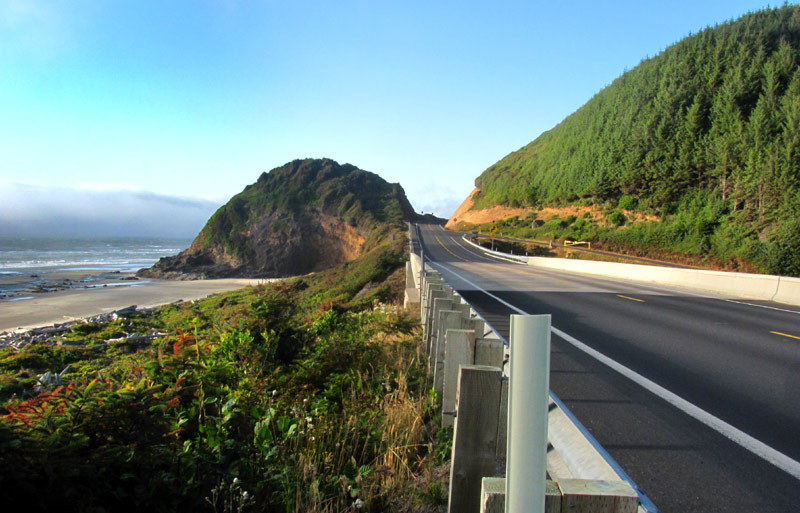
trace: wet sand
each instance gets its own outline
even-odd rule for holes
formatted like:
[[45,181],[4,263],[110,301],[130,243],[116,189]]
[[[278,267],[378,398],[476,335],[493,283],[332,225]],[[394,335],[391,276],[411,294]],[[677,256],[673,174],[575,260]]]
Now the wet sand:
[[221,279],[217,280],[174,281],[156,280],[143,280],[116,285],[116,280],[94,288],[73,288],[46,293],[26,294],[31,299],[20,299],[0,302],[0,331],[23,329],[45,326],[114,311],[133,305],[141,307],[151,307],[170,303],[180,300],[190,300],[203,298],[214,293],[228,291],[262,283],[267,280],[247,279]]

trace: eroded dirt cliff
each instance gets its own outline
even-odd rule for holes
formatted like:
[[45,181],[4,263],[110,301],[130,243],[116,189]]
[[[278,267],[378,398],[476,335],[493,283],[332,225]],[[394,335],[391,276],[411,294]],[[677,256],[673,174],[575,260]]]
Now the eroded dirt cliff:
[[176,256],[163,258],[151,268],[141,271],[140,275],[148,277],[179,279],[219,278],[236,276],[247,277],[278,277],[298,275],[321,270],[353,260],[360,255],[365,239],[358,229],[339,218],[317,211],[308,211],[299,216],[280,214],[265,215],[259,219],[243,234],[247,241],[246,246],[235,252],[223,245],[204,246],[205,233],[201,232],[187,250]]

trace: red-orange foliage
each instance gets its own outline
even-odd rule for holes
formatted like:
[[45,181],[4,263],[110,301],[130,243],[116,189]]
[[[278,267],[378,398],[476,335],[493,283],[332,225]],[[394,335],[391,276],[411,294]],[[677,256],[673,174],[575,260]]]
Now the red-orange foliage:
[[60,386],[52,391],[45,391],[32,398],[17,404],[6,404],[5,408],[10,412],[3,416],[4,419],[18,421],[26,426],[30,426],[43,417],[48,410],[64,413],[68,404],[75,387],[75,382],[71,382],[68,386]]

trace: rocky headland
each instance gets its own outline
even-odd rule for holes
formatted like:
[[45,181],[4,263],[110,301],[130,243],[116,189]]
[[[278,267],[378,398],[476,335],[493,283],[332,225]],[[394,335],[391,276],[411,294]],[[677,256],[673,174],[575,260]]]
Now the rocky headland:
[[187,250],[175,256],[163,258],[152,267],[138,272],[141,277],[175,279],[227,278],[232,277],[271,278],[298,275],[330,268],[355,259],[369,250],[392,231],[416,216],[400,185],[388,183],[377,175],[348,164],[341,165],[331,159],[306,159],[293,161],[260,176],[257,181],[232,198],[212,216]]

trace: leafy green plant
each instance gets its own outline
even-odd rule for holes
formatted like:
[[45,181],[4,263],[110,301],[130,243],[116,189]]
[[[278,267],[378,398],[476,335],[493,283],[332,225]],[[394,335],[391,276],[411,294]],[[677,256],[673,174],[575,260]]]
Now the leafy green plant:
[[620,211],[614,210],[607,215],[607,218],[610,223],[615,226],[620,226],[624,224],[626,219],[624,215]]
[[636,208],[637,204],[637,200],[633,197],[629,195],[623,195],[619,200],[617,205],[619,209],[626,210],[632,210]]
[[[393,492],[428,463],[429,435],[423,426],[433,413],[423,407],[430,380],[419,345],[417,324],[394,306],[375,307],[344,293],[342,304],[323,298],[329,281],[392,280],[402,261],[389,244],[372,258],[299,280],[216,296],[192,304],[170,305],[147,317],[115,321],[80,333],[86,343],[75,347],[31,344],[22,351],[0,350],[0,392],[4,393],[0,419],[0,478],[10,504],[24,500],[32,509],[123,510],[154,508],[200,511],[344,511],[358,501],[366,509],[382,510]],[[69,384],[32,391],[37,372],[63,365],[80,367]],[[120,330],[155,330],[169,334],[128,349],[102,339]]]

